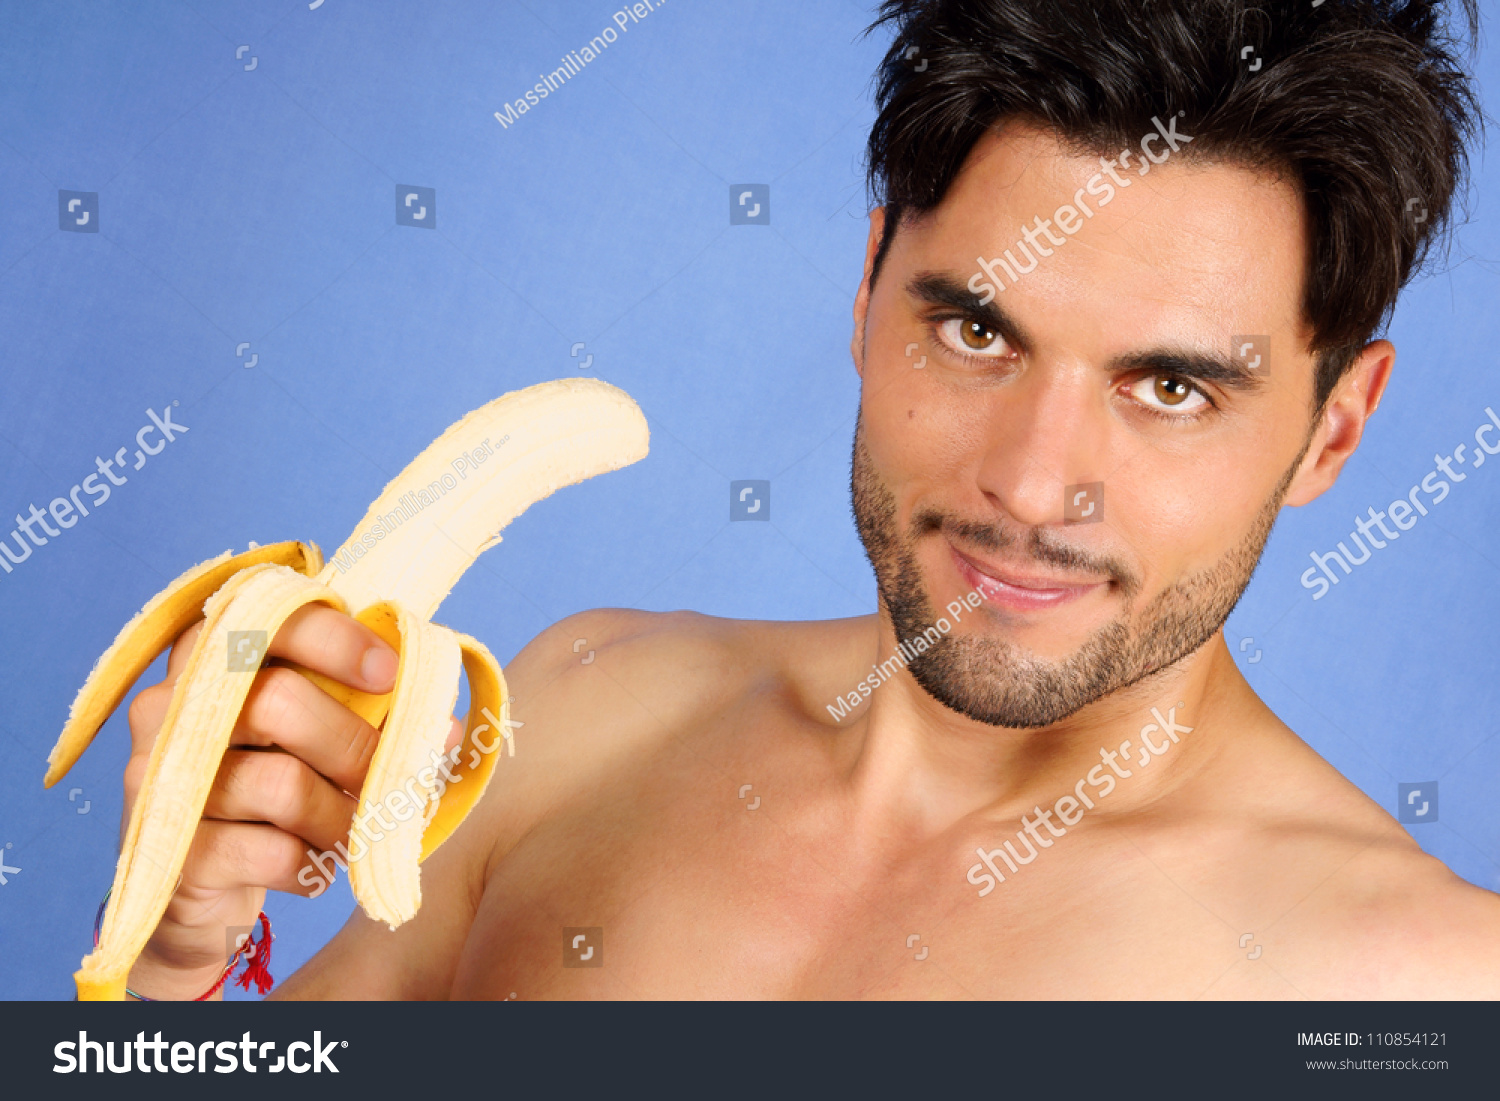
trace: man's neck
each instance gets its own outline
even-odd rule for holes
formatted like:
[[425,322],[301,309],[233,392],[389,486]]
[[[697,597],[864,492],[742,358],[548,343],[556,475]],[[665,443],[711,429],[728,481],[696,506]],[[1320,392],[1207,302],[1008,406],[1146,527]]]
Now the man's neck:
[[[876,838],[898,828],[905,836],[934,836],[972,814],[1018,815],[1051,806],[1061,795],[1095,803],[1090,813],[1129,814],[1189,780],[1219,751],[1224,716],[1254,699],[1229,654],[1220,631],[1194,653],[1129,688],[1118,691],[1047,727],[1020,729],[992,726],[959,715],[928,695],[903,668],[872,693],[865,721],[852,733],[859,740],[849,781],[859,830]],[[880,656],[896,652],[894,633],[884,615],[880,616]]]

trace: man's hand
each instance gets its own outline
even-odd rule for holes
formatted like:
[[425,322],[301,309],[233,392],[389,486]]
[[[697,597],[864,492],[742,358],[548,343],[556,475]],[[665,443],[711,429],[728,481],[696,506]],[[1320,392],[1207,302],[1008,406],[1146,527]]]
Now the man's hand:
[[[233,950],[227,930],[253,926],[269,888],[307,895],[310,888],[298,873],[312,865],[311,856],[347,844],[358,797],[380,733],[291,668],[270,663],[258,672],[217,775],[175,893],[158,928],[130,974],[129,988],[153,999],[189,999],[199,996],[217,980]],[[309,605],[290,617],[269,645],[269,658],[284,658],[358,690],[381,693],[393,688],[398,655],[369,629],[327,606]],[[151,749],[166,714],[174,686],[201,627],[201,621],[176,639],[164,681],[140,691],[128,709],[133,748],[124,774],[126,823],[146,772]],[[456,719],[449,746],[463,735]]]

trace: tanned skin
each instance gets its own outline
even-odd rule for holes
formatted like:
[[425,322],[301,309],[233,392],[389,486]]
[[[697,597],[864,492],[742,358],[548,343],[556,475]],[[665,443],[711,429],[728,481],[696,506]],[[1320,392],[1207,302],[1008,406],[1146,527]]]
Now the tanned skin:
[[[359,913],[274,998],[1492,998],[1500,996],[1500,898],[1458,879],[1274,716],[1237,671],[1218,626],[1245,582],[1278,507],[1310,503],[1332,485],[1378,405],[1395,359],[1390,343],[1374,341],[1316,414],[1309,335],[1300,311],[1306,232],[1296,192],[1269,174],[1177,157],[1141,175],[997,300],[1004,329],[972,309],[935,304],[921,287],[959,286],[1100,170],[1041,131],[1011,123],[984,138],[935,212],[902,225],[872,287],[884,211],[874,210],[851,350],[863,384],[855,485],[863,491],[861,523],[884,595],[877,615],[829,622],[767,623],[621,610],[584,612],[540,634],[506,668],[520,729],[479,808],[422,869],[422,911],[395,933]],[[305,894],[306,853],[343,841],[377,734],[295,673],[262,670],[168,913],[130,982],[153,998],[195,997],[222,968],[224,926],[250,925],[267,888]],[[997,597],[965,614],[923,677],[984,722],[939,702],[902,668],[838,721],[826,710],[897,650],[890,602],[939,614],[975,588],[955,552],[997,592],[1052,590],[1054,605],[1029,610]],[[390,686],[395,657],[352,619],[319,607],[298,613],[277,636],[271,652],[372,691]],[[1135,754],[1154,707],[1190,729],[1144,766],[1119,758],[1130,774],[1061,836],[1036,822],[1128,739]],[[1153,373],[1152,353],[1224,355],[1235,332],[1271,335],[1272,369],[1250,382]],[[186,649],[179,641],[165,683],[141,691],[130,711],[134,754],[126,772],[127,814]],[[1023,815],[1049,844],[981,897],[976,851],[1017,843]],[[563,928],[603,926],[602,968],[563,967]],[[1064,486],[1104,482],[1103,523],[1064,524]],[[1064,715],[1041,715],[1101,686],[1110,690]],[[579,636],[597,653],[587,666],[571,651]]]

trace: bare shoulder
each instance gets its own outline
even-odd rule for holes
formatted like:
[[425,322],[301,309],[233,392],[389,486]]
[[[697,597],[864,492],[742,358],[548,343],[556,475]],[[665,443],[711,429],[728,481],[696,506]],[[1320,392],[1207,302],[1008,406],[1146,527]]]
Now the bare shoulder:
[[726,712],[794,694],[815,698],[819,687],[799,687],[794,678],[805,678],[838,649],[828,643],[841,634],[840,623],[783,623],[726,619],[685,611],[663,613],[614,608],[593,610],[569,616],[538,634],[504,669],[514,725],[507,754],[497,765],[490,789],[477,813],[495,841],[492,860],[554,810],[609,789],[619,791],[644,774],[680,739],[698,737]]
[[[517,711],[561,711],[572,717],[608,712],[617,726],[633,729],[654,726],[676,729],[735,698],[772,689],[791,692],[810,701],[844,684],[859,658],[874,618],[805,622],[738,620],[685,611],[654,612],[615,608],[586,611],[566,618],[539,634],[505,669]],[[634,704],[622,709],[621,695]]]
[[1500,896],[1466,881],[1417,845],[1398,822],[1377,808],[1386,821],[1351,833],[1358,847],[1328,879],[1324,889],[1312,891],[1289,917],[1287,932],[1319,947],[1320,960],[1304,959],[1323,997],[1371,999],[1500,999]]
[[736,623],[688,612],[659,613],[613,608],[587,611],[567,617],[537,635],[504,669],[517,723],[514,739],[516,752],[543,763],[556,758],[591,758],[607,764],[620,755],[636,755],[688,722],[722,696],[733,693],[744,672]]
[[1457,876],[1440,861],[1413,847],[1373,868],[1367,895],[1372,920],[1356,931],[1370,950],[1382,942],[1393,959],[1370,996],[1402,998],[1500,999],[1500,897]]
[[599,679],[629,680],[629,690],[667,722],[747,688],[781,666],[789,651],[801,648],[826,625],[726,619],[689,611],[657,612],[610,608],[575,613],[542,632],[505,669],[518,706],[560,702],[565,695],[580,707],[602,706]]
[[1297,991],[1310,998],[1399,999],[1491,999],[1500,997],[1500,896],[1466,881],[1424,851],[1396,819],[1285,728],[1284,750],[1265,754],[1244,778],[1259,821],[1240,856],[1260,870],[1248,879],[1274,907],[1264,915],[1270,921],[1267,959]]

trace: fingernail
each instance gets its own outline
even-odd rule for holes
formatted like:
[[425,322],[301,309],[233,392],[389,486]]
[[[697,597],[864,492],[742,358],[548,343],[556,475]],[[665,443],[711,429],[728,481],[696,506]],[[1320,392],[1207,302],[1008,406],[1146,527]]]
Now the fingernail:
[[390,687],[394,680],[398,665],[398,656],[394,650],[382,643],[369,648],[364,655],[361,666],[361,675],[367,686],[375,690],[382,690]]

